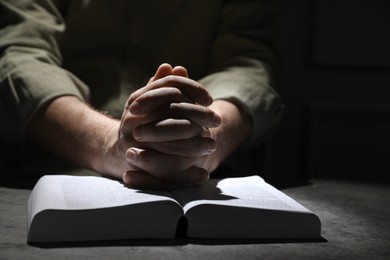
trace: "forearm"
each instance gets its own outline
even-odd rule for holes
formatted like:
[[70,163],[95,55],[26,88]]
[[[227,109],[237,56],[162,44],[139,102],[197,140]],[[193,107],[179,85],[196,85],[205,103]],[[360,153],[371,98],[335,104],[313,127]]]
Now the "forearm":
[[109,175],[113,177],[121,178],[124,171],[117,157],[113,156],[110,150],[110,143],[114,142],[119,126],[119,121],[110,118],[94,110],[77,98],[73,96],[63,96],[55,99],[38,111],[32,119],[27,130],[28,135],[31,139],[51,152],[77,165],[94,170],[105,175]]
[[62,57],[60,50],[60,39],[65,29],[64,22],[52,1],[32,1],[14,0],[12,1],[0,1],[1,18],[0,35],[0,117],[1,124],[0,131],[0,139],[15,146],[25,143],[27,123],[41,105],[54,98],[67,95],[76,96],[87,101],[89,94],[88,87],[73,75],[61,67]]

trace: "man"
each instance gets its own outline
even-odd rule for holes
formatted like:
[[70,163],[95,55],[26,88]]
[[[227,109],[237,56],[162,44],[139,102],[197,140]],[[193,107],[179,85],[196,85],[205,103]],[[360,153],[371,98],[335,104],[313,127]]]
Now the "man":
[[1,139],[11,147],[22,147],[29,143],[34,143],[75,164],[95,171],[103,175],[121,179],[130,187],[166,189],[203,183],[226,157],[243,145],[255,145],[263,142],[280,120],[282,104],[278,95],[272,87],[271,68],[277,64],[274,52],[274,40],[277,30],[277,1],[127,1],[26,1],[0,1],[1,14],[0,47],[0,101]]

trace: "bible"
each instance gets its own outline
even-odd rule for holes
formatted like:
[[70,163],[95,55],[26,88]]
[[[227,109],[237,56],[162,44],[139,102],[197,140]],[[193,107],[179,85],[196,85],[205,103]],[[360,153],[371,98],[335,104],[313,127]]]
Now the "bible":
[[47,175],[40,178],[31,192],[27,204],[28,217],[27,221],[28,233],[27,242],[63,242],[134,239],[170,239],[175,238],[178,228],[185,229],[185,236],[189,238],[311,238],[317,239],[321,237],[321,223],[319,218],[312,212],[285,194],[264,181],[261,177],[255,176],[219,179],[211,179],[202,185],[178,189],[169,192],[131,189],[125,186],[122,182],[102,177],[90,176]]

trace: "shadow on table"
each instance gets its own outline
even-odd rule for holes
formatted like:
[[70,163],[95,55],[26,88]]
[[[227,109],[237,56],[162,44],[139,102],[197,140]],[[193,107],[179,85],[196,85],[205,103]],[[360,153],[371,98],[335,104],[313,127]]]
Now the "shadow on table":
[[25,177],[21,178],[17,177],[11,178],[4,178],[0,179],[0,187],[3,187],[17,189],[32,190],[34,186],[37,182],[41,176],[28,176],[30,177]]
[[93,247],[112,247],[135,246],[181,246],[190,244],[205,245],[222,245],[267,244],[280,244],[313,243],[323,243],[328,241],[324,237],[312,239],[305,239],[301,238],[295,239],[249,239],[227,238],[219,239],[215,238],[211,239],[207,238],[187,238],[165,239],[138,239],[126,240],[104,241],[96,241],[74,242],[39,243],[29,243],[30,247],[31,246],[42,248],[70,248]]
[[10,188],[15,189],[32,190],[34,186],[37,182],[41,176],[33,176],[35,177],[16,178],[4,178],[0,179],[0,187]]

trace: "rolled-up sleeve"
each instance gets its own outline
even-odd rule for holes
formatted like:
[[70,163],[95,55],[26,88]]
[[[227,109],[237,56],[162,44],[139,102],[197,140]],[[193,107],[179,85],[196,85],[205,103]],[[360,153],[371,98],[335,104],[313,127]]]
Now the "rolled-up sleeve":
[[0,0],[0,120],[1,124],[0,131],[0,138],[5,142],[16,144],[24,141],[26,137],[26,130],[30,120],[36,111],[49,101],[59,96],[70,95],[76,96],[83,100],[88,99],[89,90],[80,80],[69,72],[61,68],[62,58],[59,50],[60,38],[65,29],[65,24],[55,5],[49,1],[24,1],[20,0],[6,1]]
[[252,134],[244,146],[249,147],[257,145],[264,141],[280,122],[284,105],[279,95],[275,89],[275,83],[272,76],[277,69],[278,63],[276,51],[278,31],[278,17],[280,9],[279,1],[262,0],[264,1],[226,1],[220,15],[218,30],[211,49],[212,67],[210,74],[199,81],[207,87],[214,99],[223,99],[228,100],[240,106],[251,116],[253,123]]

